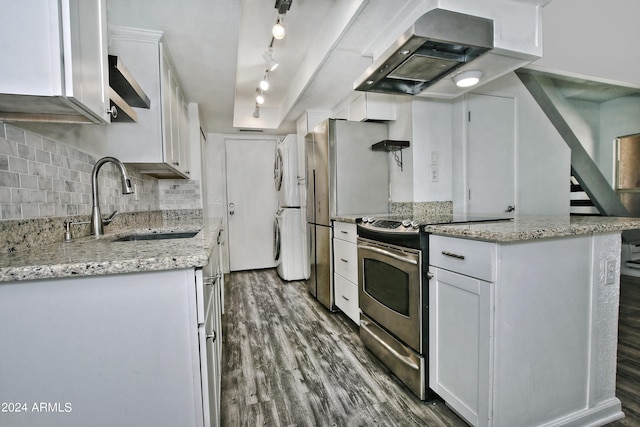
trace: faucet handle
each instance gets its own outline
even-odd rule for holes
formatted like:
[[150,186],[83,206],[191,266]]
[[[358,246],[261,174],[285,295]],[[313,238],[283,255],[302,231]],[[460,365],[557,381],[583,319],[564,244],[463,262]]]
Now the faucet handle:
[[107,218],[102,220],[103,225],[107,225],[111,223],[113,219],[117,216],[119,212],[116,210]]

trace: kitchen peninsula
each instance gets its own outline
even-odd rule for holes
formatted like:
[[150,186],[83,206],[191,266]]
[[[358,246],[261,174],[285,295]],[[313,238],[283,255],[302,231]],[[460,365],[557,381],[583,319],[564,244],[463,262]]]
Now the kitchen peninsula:
[[[0,339],[3,345],[0,367],[0,401],[9,404],[0,416],[2,426],[72,426],[155,425],[216,426],[219,421],[222,281],[219,260],[221,219],[207,220],[183,221],[154,228],[121,230],[100,238],[86,236],[67,243],[52,244],[41,249],[0,255]],[[118,241],[120,237],[185,232],[198,232],[194,237],[165,239]],[[46,411],[36,411],[43,404]]]
[[431,233],[430,244],[429,327],[430,385],[461,417],[474,426],[599,426],[623,417],[619,399],[615,397],[621,230],[640,228],[640,220],[633,218],[583,217],[517,217],[511,221],[450,225],[425,226],[425,231]]

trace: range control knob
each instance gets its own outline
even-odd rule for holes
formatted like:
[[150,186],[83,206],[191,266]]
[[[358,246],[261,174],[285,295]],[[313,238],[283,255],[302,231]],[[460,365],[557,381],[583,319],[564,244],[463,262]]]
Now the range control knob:
[[406,219],[402,221],[402,225],[406,228],[410,226],[411,224],[411,220],[407,219]]
[[412,220],[410,226],[411,224],[411,227],[415,229],[419,228],[420,223],[418,223],[420,222],[416,220]]

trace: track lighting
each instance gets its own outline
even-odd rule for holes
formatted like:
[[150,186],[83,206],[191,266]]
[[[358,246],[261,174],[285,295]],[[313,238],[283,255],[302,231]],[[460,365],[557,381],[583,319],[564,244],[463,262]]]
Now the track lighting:
[[465,71],[460,73],[453,76],[452,79],[458,87],[470,87],[476,85],[484,74],[480,71]]
[[286,34],[286,30],[282,22],[283,21],[283,17],[282,16],[278,16],[276,23],[273,27],[272,30],[272,34],[275,39],[280,40],[284,38]]
[[278,62],[274,60],[273,55],[273,50],[270,46],[267,51],[263,54],[263,57],[266,63],[266,69],[269,71],[273,71],[279,66]]
[[259,118],[260,116],[260,108],[259,104],[256,103],[254,112],[253,113],[253,117],[255,118]]

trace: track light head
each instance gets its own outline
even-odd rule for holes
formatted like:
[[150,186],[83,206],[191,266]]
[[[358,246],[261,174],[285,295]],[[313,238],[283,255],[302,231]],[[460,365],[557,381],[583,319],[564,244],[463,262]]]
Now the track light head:
[[286,34],[286,30],[284,24],[283,26],[283,21],[282,17],[278,17],[277,20],[276,24],[273,26],[272,30],[272,34],[275,39],[280,40],[284,38]]
[[270,47],[263,55],[266,64],[266,68],[270,73],[270,71],[274,71],[278,66],[278,62],[274,60],[273,55],[273,49]]

